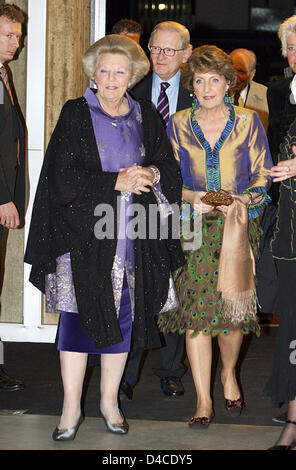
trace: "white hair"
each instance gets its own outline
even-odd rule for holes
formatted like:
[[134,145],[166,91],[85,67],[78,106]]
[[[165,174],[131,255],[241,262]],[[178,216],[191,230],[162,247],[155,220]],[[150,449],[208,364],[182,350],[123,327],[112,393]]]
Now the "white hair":
[[287,57],[287,42],[289,34],[294,33],[296,33],[296,15],[293,15],[285,20],[280,26],[278,32],[278,36],[281,41],[282,56]]
[[149,40],[149,46],[151,43],[154,35],[157,31],[162,30],[171,30],[176,32],[179,34],[181,43],[181,47],[185,49],[189,48],[193,48],[192,47],[190,43],[190,34],[188,29],[183,25],[179,23],[172,21],[166,21],[159,23],[156,25],[151,33]]

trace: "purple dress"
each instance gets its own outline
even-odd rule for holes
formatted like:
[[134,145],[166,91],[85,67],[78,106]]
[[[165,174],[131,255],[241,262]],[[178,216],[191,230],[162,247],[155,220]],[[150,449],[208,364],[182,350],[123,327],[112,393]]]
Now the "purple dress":
[[[116,253],[111,274],[116,309],[123,339],[120,343],[108,347],[97,349],[92,339],[85,335],[81,328],[78,313],[72,276],[70,253],[66,253],[58,258],[56,272],[46,277],[46,312],[60,312],[60,319],[58,333],[58,350],[63,350],[88,353],[92,354],[128,352],[130,348],[131,333],[133,317],[134,289],[135,284],[134,273],[133,241],[127,232],[128,223],[127,210],[133,199],[133,194],[129,192],[121,192],[120,199],[120,236],[118,237]],[[94,90],[88,88],[84,96],[88,102],[103,171],[115,172],[135,164],[141,165],[144,161],[145,153],[143,142],[142,117],[139,103],[132,100],[129,95],[126,95],[129,103],[129,111],[126,115],[113,117],[107,114],[101,107]]]

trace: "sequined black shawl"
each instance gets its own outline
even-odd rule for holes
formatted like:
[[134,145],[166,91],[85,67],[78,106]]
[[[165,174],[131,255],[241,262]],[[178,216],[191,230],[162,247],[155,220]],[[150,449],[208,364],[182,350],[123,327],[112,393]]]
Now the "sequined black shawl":
[[[296,209],[296,178],[292,177],[280,183],[279,197],[276,215],[275,226],[271,242],[271,250],[274,258],[287,261],[296,261],[296,242],[295,231]],[[296,118],[290,126],[280,146],[280,151],[278,155],[279,161],[286,161],[294,158],[292,147],[296,145]]]
[[[34,202],[32,217],[24,261],[32,265],[30,280],[40,291],[45,292],[45,275],[56,271],[56,259],[59,255],[70,252],[74,284],[81,325],[86,334],[94,339],[97,347],[103,347],[120,342],[122,338],[115,310],[111,277],[111,271],[116,248],[116,239],[108,239],[98,240],[94,235],[94,226],[98,219],[94,214],[95,207],[101,202],[115,206],[118,193],[114,188],[118,173],[103,172],[102,170],[88,105],[84,97],[66,102],[63,108],[47,149]],[[184,264],[184,258],[179,241],[171,238],[167,240],[149,239],[147,235],[147,239],[135,239],[135,315],[133,327],[134,342],[144,348],[160,347],[160,340],[154,316],[160,311],[166,301],[168,290],[169,272]],[[180,169],[174,158],[170,144],[160,120],[149,103],[141,102],[143,122],[144,144],[146,151],[144,166],[155,164],[160,169],[162,191],[170,203],[180,203],[182,183]],[[134,202],[139,202],[147,208],[149,204],[155,204],[155,198],[152,191],[135,197]]]

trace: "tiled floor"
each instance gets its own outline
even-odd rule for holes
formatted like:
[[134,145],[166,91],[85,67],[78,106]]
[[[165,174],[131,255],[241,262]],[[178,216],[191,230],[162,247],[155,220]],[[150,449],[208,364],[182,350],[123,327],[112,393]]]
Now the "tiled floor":
[[130,430],[128,434],[123,436],[117,436],[106,432],[105,425],[101,418],[86,418],[79,429],[75,440],[70,442],[54,442],[50,436],[58,421],[58,417],[53,416],[24,414],[20,415],[9,415],[1,414],[0,419],[0,450],[131,450],[218,450],[265,450],[275,442],[280,432],[280,426],[256,426],[233,424],[218,424],[212,423],[207,430],[194,430],[187,427],[186,423],[178,422],[134,420],[129,420]]

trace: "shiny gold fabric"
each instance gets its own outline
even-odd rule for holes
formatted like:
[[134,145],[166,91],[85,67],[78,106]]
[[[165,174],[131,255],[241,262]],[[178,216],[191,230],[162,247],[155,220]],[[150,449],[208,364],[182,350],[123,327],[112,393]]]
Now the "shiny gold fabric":
[[[272,165],[267,139],[262,125],[257,114],[252,111],[235,106],[235,120],[233,128],[219,151],[219,160],[221,188],[216,187],[215,190],[223,190],[236,195],[241,194],[245,189],[255,187],[263,187],[267,189],[270,183],[269,170]],[[194,190],[207,191],[208,187],[206,163],[206,152],[193,131],[190,117],[191,109],[187,109],[177,113],[172,116],[171,126],[169,126],[169,135],[176,159],[180,162],[184,184],[186,185],[187,179],[194,184]]]
[[229,206],[225,221],[222,246],[219,261],[219,274],[218,278],[217,291],[221,293],[222,305],[222,309],[225,319],[229,318],[232,321],[241,321],[248,315],[256,315],[257,309],[256,294],[254,278],[255,270],[255,265],[254,256],[248,238],[248,216],[246,204],[241,201],[239,197],[235,197],[234,202]]

